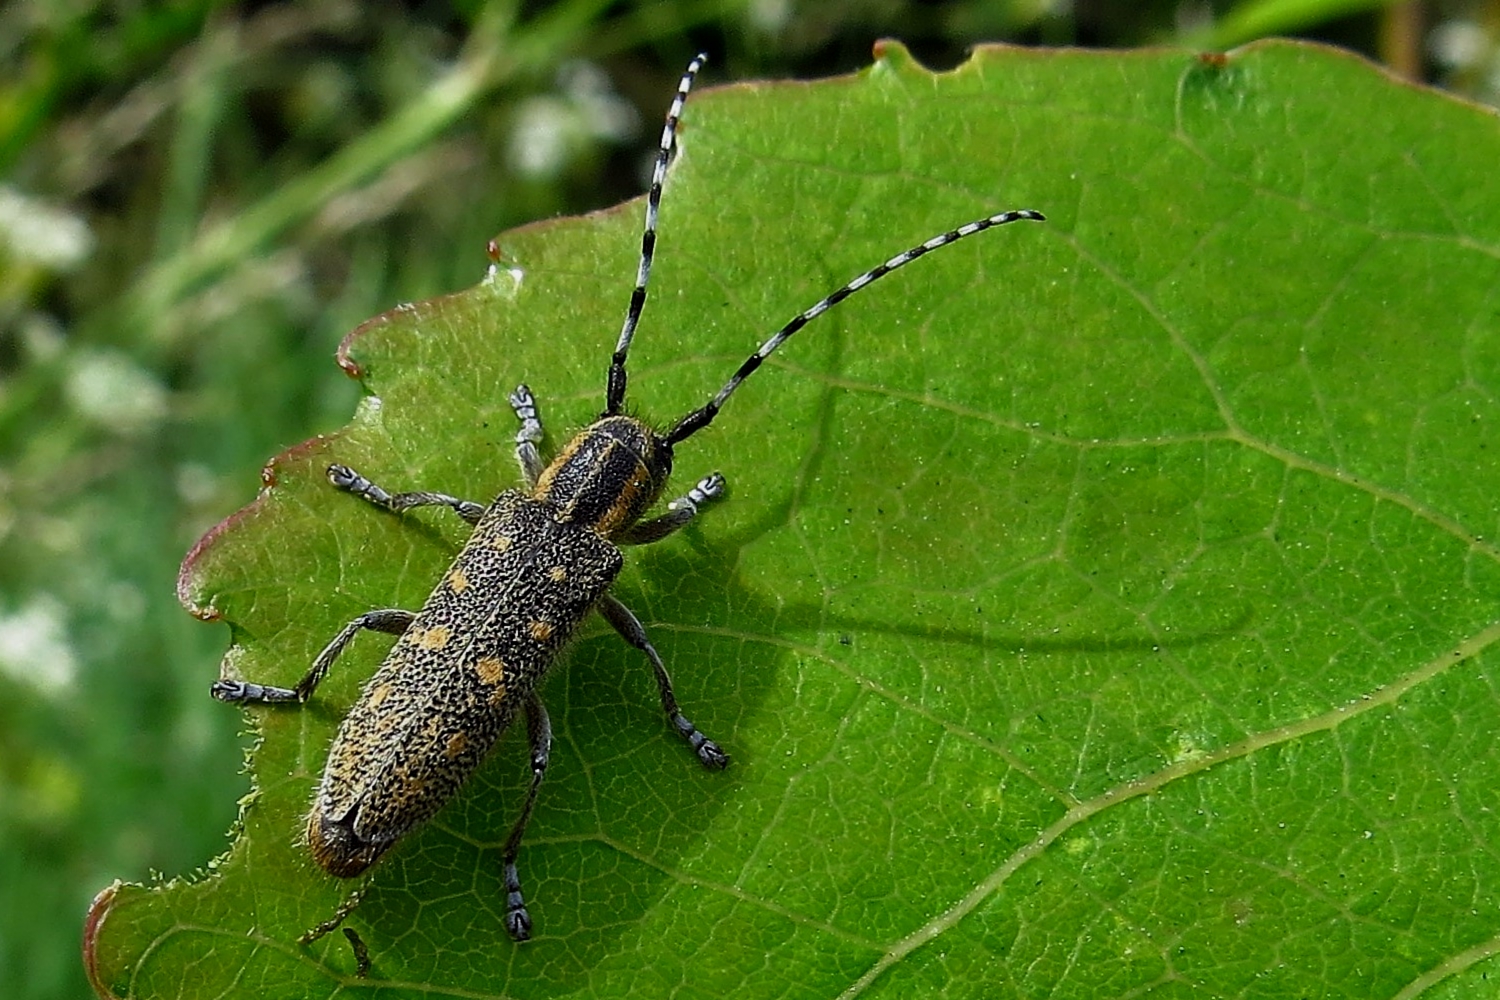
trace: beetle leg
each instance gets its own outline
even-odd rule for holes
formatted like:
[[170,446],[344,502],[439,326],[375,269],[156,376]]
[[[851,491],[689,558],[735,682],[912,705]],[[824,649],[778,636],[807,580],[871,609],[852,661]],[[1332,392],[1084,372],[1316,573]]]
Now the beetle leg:
[[362,979],[367,978],[371,963],[368,947],[358,933],[352,927],[343,927],[341,931],[348,941],[354,953],[356,960],[356,977]]
[[516,457],[528,485],[535,487],[544,469],[538,447],[543,439],[544,431],[534,396],[527,385],[521,384],[509,395],[508,400],[521,425],[515,436]]
[[343,922],[357,907],[361,901],[364,893],[364,889],[356,889],[347,897],[330,918],[321,922],[298,937],[297,943],[307,945],[317,941],[339,927]]
[[211,688],[212,697],[222,701],[236,703],[267,703],[306,702],[334,662],[357,633],[366,629],[397,635],[403,634],[416,617],[414,613],[398,609],[386,609],[369,612],[354,619],[321,651],[308,672],[296,686],[290,689],[234,680],[218,680]]
[[729,762],[729,757],[718,745],[699,731],[679,710],[672,688],[670,679],[660,656],[650,641],[644,628],[634,614],[623,603],[606,593],[597,604],[600,612],[613,628],[630,644],[645,653],[650,660],[659,686],[662,706],[673,726],[695,752],[704,766],[713,770],[723,769]]
[[532,778],[522,810],[503,847],[504,883],[506,894],[506,911],[504,922],[508,932],[517,942],[529,939],[533,923],[525,905],[517,870],[516,861],[525,828],[533,811],[538,792],[548,765],[552,740],[550,721],[539,696],[533,691],[526,704],[527,734],[531,757]]
[[643,544],[658,541],[689,523],[699,512],[699,507],[722,496],[727,485],[721,473],[715,472],[699,481],[687,494],[670,502],[666,513],[650,520],[638,523],[621,533],[617,540],[620,544]]
[[396,513],[420,506],[440,505],[449,507],[469,524],[477,524],[484,512],[485,505],[440,493],[420,491],[392,494],[364,477],[348,466],[333,464],[328,467],[327,474],[330,481],[336,488],[354,494],[383,509]]

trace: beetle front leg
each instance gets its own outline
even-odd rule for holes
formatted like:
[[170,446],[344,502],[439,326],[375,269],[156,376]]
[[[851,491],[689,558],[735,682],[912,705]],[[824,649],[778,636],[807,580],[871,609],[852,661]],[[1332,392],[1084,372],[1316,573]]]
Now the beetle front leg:
[[295,687],[290,689],[234,680],[220,680],[214,683],[211,689],[212,696],[221,701],[233,703],[269,703],[306,702],[340,654],[359,631],[369,629],[399,636],[404,633],[416,617],[414,613],[398,609],[386,609],[369,612],[351,621],[319,654],[309,671]]
[[644,628],[634,614],[622,603],[606,593],[597,605],[602,615],[628,643],[645,653],[650,661],[659,687],[662,706],[673,726],[695,752],[704,766],[712,770],[722,770],[729,762],[729,757],[715,742],[704,735],[679,710],[668,673],[660,656],[650,641]]
[[328,479],[336,488],[353,494],[385,510],[395,513],[422,506],[445,505],[471,525],[478,523],[484,513],[485,505],[440,493],[419,491],[392,494],[347,466],[334,464],[327,468]]
[[524,902],[516,862],[524,831],[532,813],[539,790],[549,763],[552,735],[549,718],[539,697],[534,692],[529,696],[526,706],[528,742],[531,756],[532,778],[522,810],[503,848],[503,875],[506,894],[506,911],[504,922],[508,933],[518,942],[528,940],[532,929],[532,922]]
[[638,523],[621,533],[618,540],[621,544],[645,544],[657,541],[682,528],[696,517],[702,506],[721,497],[726,489],[726,481],[720,473],[715,472],[701,480],[685,495],[670,502],[666,513],[653,519]]
[[521,384],[509,395],[508,400],[521,425],[515,436],[516,458],[528,485],[534,489],[544,469],[538,447],[544,438],[544,430],[534,396],[527,385]]

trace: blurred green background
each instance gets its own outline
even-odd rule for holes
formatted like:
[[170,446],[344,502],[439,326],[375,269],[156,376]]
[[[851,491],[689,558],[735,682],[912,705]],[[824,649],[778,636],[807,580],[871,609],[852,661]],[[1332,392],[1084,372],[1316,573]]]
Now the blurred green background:
[[262,463],[282,448],[344,424],[359,394],[330,358],[342,334],[393,304],[464,288],[481,278],[489,236],[525,221],[610,206],[643,190],[663,109],[683,65],[700,48],[713,56],[703,82],[830,75],[866,66],[875,38],[901,37],[930,68],[951,68],[980,40],[1046,45],[1226,47],[1263,34],[1295,34],[1334,42],[1481,101],[1500,102],[1500,0],[1382,3],[1335,0],[1212,2],[801,0],[409,4],[333,0],[237,5],[193,0],[151,5],[21,0],[0,6],[0,556],[0,997],[86,997],[77,951],[81,916],[92,894],[116,878],[141,880],[193,871],[222,850],[246,781],[241,715],[206,696],[228,634],[190,619],[173,597],[178,561],[203,532],[254,496]]

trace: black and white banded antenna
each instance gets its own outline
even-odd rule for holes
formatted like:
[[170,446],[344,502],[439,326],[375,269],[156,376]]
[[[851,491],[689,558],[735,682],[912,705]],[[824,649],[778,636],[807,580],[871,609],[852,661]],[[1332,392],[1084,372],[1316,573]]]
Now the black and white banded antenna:
[[[854,293],[929,252],[993,227],[1021,220],[1044,221],[1046,217],[1039,211],[1026,209],[1003,212],[974,221],[933,237],[856,277],[792,319],[750,356],[707,404],[683,416],[663,438],[670,447],[711,424],[725,402],[762,362],[803,326]],[[656,239],[656,231],[662,190],[681,115],[695,78],[708,56],[701,52],[686,67],[665,120],[648,196],[638,276],[608,373],[605,416],[619,415],[624,405],[627,381],[625,361],[645,304]]]
[[681,114],[696,75],[708,58],[705,53],[699,53],[686,67],[668,112],[662,133],[647,200],[647,207],[637,279],[608,373],[605,417],[621,413],[625,398],[627,378],[624,364],[644,307],[653,259],[659,209],[665,177]]
[[664,437],[668,445],[674,445],[707,426],[712,422],[725,402],[765,359],[810,321],[861,289],[927,253],[990,228],[1021,220],[1044,221],[1046,217],[1040,212],[1028,209],[1003,212],[971,222],[932,238],[894,257],[856,277],[795,317],[761,345],[759,349],[747,359],[708,403],[682,417]]

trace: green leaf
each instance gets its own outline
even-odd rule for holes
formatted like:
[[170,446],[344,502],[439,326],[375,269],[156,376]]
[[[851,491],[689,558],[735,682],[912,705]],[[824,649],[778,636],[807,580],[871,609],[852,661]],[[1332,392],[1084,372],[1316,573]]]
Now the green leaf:
[[[1462,995],[1500,971],[1500,812],[1497,807],[1500,465],[1488,450],[1500,415],[1500,137],[1493,114],[1390,79],[1355,58],[1305,45],[1266,44],[1223,57],[982,49],[957,72],[932,76],[891,44],[868,72],[815,84],[739,85],[694,96],[667,191],[651,299],[631,364],[633,404],[664,422],[702,403],[766,334],[849,277],[929,235],[1002,208],[1037,207],[1050,222],[1007,226],[944,249],[853,297],[797,335],[678,456],[679,486],[721,468],[732,494],[681,536],[631,552],[617,592],[651,628],[688,715],[735,756],[726,773],[704,773],[661,718],[647,664],[600,624],[589,629],[546,687],[558,745],[520,861],[538,937],[522,947],[505,938],[498,852],[527,780],[523,739],[512,732],[466,792],[376,868],[350,924],[371,948],[367,981],[340,934],[301,948],[296,935],[332,914],[351,887],[318,872],[300,842],[302,818],[331,733],[390,640],[361,635],[308,706],[250,712],[262,735],[239,839],[206,879],[110,890],[94,908],[85,953],[100,989],[128,997],[405,996],[1329,996]],[[398,309],[355,332],[347,346],[372,396],[346,431],[279,456],[264,496],[209,537],[184,565],[185,599],[234,629],[226,671],[264,682],[291,684],[340,625],[370,608],[418,606],[464,537],[444,510],[391,518],[325,485],[323,466],[344,460],[383,484],[484,498],[517,483],[506,392],[525,379],[540,398],[556,445],[600,410],[606,363],[634,275],[641,205],[504,234],[504,270],[460,295]]]

